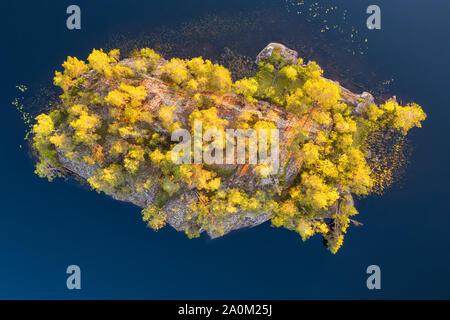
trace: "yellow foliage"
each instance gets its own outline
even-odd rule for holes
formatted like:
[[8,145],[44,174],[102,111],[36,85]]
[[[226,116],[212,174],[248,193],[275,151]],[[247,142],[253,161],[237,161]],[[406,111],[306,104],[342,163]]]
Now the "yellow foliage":
[[119,60],[120,56],[120,50],[118,49],[114,49],[109,52],[108,53],[109,61],[113,63],[115,63]]
[[33,126],[33,133],[37,135],[43,137],[50,135],[54,130],[54,125],[52,120],[48,115],[44,114],[40,114],[34,119],[38,122]]
[[395,100],[391,99],[389,100],[380,106],[380,108],[385,110],[386,111],[391,112],[395,111],[396,108],[400,106],[399,105]]
[[158,117],[162,124],[164,128],[171,132],[179,128],[180,124],[176,121],[177,117],[175,112],[177,107],[173,106],[162,105],[159,110],[158,113]]
[[250,102],[254,102],[258,101],[254,98],[254,96],[258,90],[258,83],[255,78],[250,79],[244,78],[235,82],[233,85],[233,91],[238,94],[242,95],[244,98]]
[[[229,69],[199,57],[185,60],[174,58],[154,72],[162,59],[153,49],[145,48],[132,53],[131,61],[119,62],[120,50],[113,50],[108,53],[94,49],[88,58],[88,64],[71,56],[63,64],[64,72],[55,72],[54,83],[63,89],[60,108],[52,113],[39,115],[33,128],[33,147],[40,155],[35,173],[50,180],[59,175],[60,157],[95,165],[96,173],[87,180],[94,189],[125,198],[124,194],[132,190],[143,192],[154,186],[159,190],[154,205],[142,210],[143,220],[156,230],[164,226],[168,213],[161,210],[166,201],[176,195],[183,186],[193,190],[199,196],[188,208],[186,234],[197,237],[202,229],[216,235],[221,235],[226,231],[224,222],[228,215],[254,215],[265,213],[272,216],[272,224],[298,232],[303,241],[317,233],[322,234],[330,251],[334,253],[342,246],[343,236],[350,224],[350,216],[357,214],[349,194],[365,195],[383,187],[392,180],[391,159],[374,156],[366,158],[373,145],[370,140],[378,131],[383,138],[385,130],[395,128],[405,135],[412,127],[419,127],[426,116],[421,107],[415,104],[400,106],[393,98],[380,105],[368,105],[362,118],[355,111],[355,107],[341,99],[341,89],[338,84],[322,78],[323,70],[313,61],[304,66],[302,58],[294,65],[287,64],[277,51],[259,65],[255,77],[241,79],[233,83]],[[262,104],[258,104],[258,110],[244,110],[234,125],[243,129],[255,129],[259,137],[265,128],[268,134],[281,123],[290,126],[283,136],[291,143],[285,147],[289,153],[285,169],[295,160],[298,168],[295,179],[288,181],[280,173],[280,188],[261,190],[260,184],[248,194],[244,188],[225,187],[232,170],[214,166],[208,167],[198,164],[175,165],[172,161],[168,132],[180,128],[186,117],[192,130],[195,121],[201,121],[203,131],[216,128],[225,137],[228,120],[220,116],[216,106],[226,103],[230,91],[253,103],[262,100],[278,105],[279,109],[272,112]],[[189,115],[177,114],[175,106],[162,105],[157,111],[144,105],[147,95],[146,87],[142,85],[147,73],[171,83],[173,90],[199,107]],[[247,166],[237,173],[255,172],[265,179],[273,169],[263,162],[255,166]],[[154,115],[165,130],[158,133],[160,126],[150,126]],[[152,182],[142,174],[157,171]],[[393,154],[397,158],[401,152],[395,148]],[[210,144],[222,145],[218,139]]]
[[350,186],[353,193],[361,195],[367,194],[370,191],[373,184],[373,181],[370,175],[371,171],[367,163],[363,153],[358,149],[354,148],[350,148],[348,152],[342,155],[338,161],[338,169],[341,174],[340,177],[340,183],[344,186]]
[[110,57],[105,53],[104,53],[102,49],[99,50],[93,49],[92,53],[88,56],[89,65],[96,71],[102,74],[104,74],[107,78],[111,78],[113,74],[111,68],[110,63],[114,62],[114,59]]
[[88,66],[84,61],[80,60],[79,60],[75,57],[71,57],[69,56],[62,66],[64,67],[65,71],[64,73],[71,78],[77,78],[81,76],[89,71],[89,67]]
[[94,143],[101,137],[93,132],[98,129],[101,124],[100,118],[97,114],[89,115],[84,109],[80,114],[78,118],[70,122],[70,126],[76,130],[73,137],[75,142],[79,143],[83,143],[89,145]]
[[339,194],[335,188],[328,185],[325,182],[320,176],[305,172],[301,173],[301,185],[290,189],[290,193],[291,197],[298,202],[306,204],[310,206],[315,210],[326,209],[336,201],[339,199]]
[[320,147],[316,145],[312,142],[306,142],[302,147],[298,154],[299,159],[306,165],[310,165],[315,163],[315,162],[319,160],[320,155],[319,150],[320,152]]
[[315,231],[312,224],[308,221],[305,219],[304,219],[301,218],[296,221],[297,225],[296,230],[300,235],[302,239],[302,241],[306,241],[309,238],[315,234]]
[[333,178],[334,179],[338,177],[339,173],[336,167],[330,160],[326,159],[324,160],[319,160],[317,163],[317,169],[316,169],[319,173],[325,177]]
[[60,72],[56,71],[55,74],[53,81],[54,85],[58,86],[63,89],[64,92],[67,92],[75,83],[72,79],[72,78],[65,74],[63,74]]
[[72,142],[71,138],[66,135],[68,134],[63,133],[61,134],[56,134],[50,137],[49,141],[53,144],[58,148],[63,150],[67,152],[72,150]]
[[290,65],[289,65],[282,68],[279,73],[284,76],[291,81],[295,81],[297,80],[298,74],[297,70],[294,66]]
[[117,140],[113,143],[110,149],[110,153],[114,156],[125,154],[128,150],[128,146],[129,148],[128,142],[125,141],[121,139]]
[[105,193],[109,193],[113,191],[113,189],[121,185],[125,180],[122,171],[121,166],[117,164],[113,164],[105,168],[100,169],[96,172],[94,176],[91,177],[87,180],[91,186],[93,188],[99,192],[104,191]]
[[331,252],[331,253],[336,254],[337,252],[343,244],[344,236],[341,234],[337,236],[330,239],[327,239],[327,246]]
[[356,126],[356,122],[353,120],[343,116],[339,113],[335,113],[333,120],[334,122],[334,126],[337,132],[344,133],[351,133],[355,132],[357,128]]
[[158,150],[160,149],[156,149],[151,153],[150,157],[152,162],[156,165],[160,165],[163,160],[165,160],[165,156]]
[[195,121],[201,121],[204,131],[211,129],[216,129],[220,131],[224,131],[225,126],[228,125],[228,121],[219,117],[216,106],[208,109],[202,110],[197,109],[193,111],[189,117],[189,121],[192,128]]
[[194,93],[195,92],[198,90],[199,90],[200,85],[198,81],[194,79],[190,79],[187,83],[186,85],[186,89],[190,92]]
[[106,97],[105,98],[105,102],[109,103],[117,107],[121,107],[125,106],[128,101],[129,97],[126,93],[123,92],[118,90],[113,90],[115,91],[110,91]]
[[166,65],[161,68],[162,74],[162,76],[168,79],[178,85],[180,85],[188,80],[189,80],[190,76],[185,61],[182,60],[177,58],[172,58]]
[[155,206],[149,206],[142,211],[142,216],[143,221],[147,222],[149,227],[150,227],[156,231],[160,229],[165,226],[167,217],[167,215],[159,208]]
[[125,158],[124,159],[124,165],[125,169],[132,174],[136,173],[139,169],[142,162],[143,164],[144,160],[144,156],[145,152],[141,146],[137,145],[131,145],[127,154]]
[[131,107],[136,108],[140,106],[146,98],[147,94],[145,87],[141,86],[136,86],[126,85],[125,83],[121,83],[120,86],[120,90],[128,95],[128,100],[130,104]]
[[384,113],[382,109],[378,108],[376,105],[370,105],[367,107],[366,114],[369,120],[373,121],[377,121],[383,114]]
[[398,129],[405,135],[411,128],[416,127],[421,128],[421,121],[425,120],[427,116],[419,105],[413,103],[408,105],[404,107],[398,106],[396,112],[394,120],[394,128]]
[[331,122],[332,121],[330,113],[326,111],[320,111],[313,114],[313,120],[316,122],[321,125],[329,125]]
[[307,104],[305,103],[305,99],[303,91],[301,88],[297,88],[292,94],[286,96],[286,110],[293,113],[302,114],[307,108]]
[[208,189],[211,191],[215,191],[220,188],[221,182],[221,178],[219,177],[217,178],[216,178],[212,180],[208,183]]
[[214,69],[211,75],[210,76],[208,89],[214,92],[222,93],[227,92],[229,92],[231,89],[232,82],[231,78],[231,74],[229,70],[222,66],[216,65],[214,65]]
[[291,218],[299,214],[298,208],[296,206],[292,200],[287,200],[283,202],[279,209],[279,211],[281,214]]

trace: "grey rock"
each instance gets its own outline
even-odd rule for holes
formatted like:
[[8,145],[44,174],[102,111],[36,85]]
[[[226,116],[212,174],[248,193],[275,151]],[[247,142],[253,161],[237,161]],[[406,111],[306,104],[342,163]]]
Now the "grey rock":
[[298,52],[294,50],[290,49],[284,45],[279,43],[270,43],[257,55],[256,60],[256,64],[258,64],[265,59],[269,57],[273,54],[274,51],[278,52],[285,60],[288,64],[296,64],[298,59]]

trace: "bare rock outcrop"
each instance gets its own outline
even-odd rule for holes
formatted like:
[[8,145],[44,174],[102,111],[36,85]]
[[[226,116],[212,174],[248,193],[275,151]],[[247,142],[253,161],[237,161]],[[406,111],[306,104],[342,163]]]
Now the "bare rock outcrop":
[[290,49],[284,45],[279,43],[270,43],[257,55],[256,60],[256,64],[258,64],[265,59],[273,54],[273,52],[278,52],[285,60],[288,64],[296,64],[298,59],[298,52],[294,50]]

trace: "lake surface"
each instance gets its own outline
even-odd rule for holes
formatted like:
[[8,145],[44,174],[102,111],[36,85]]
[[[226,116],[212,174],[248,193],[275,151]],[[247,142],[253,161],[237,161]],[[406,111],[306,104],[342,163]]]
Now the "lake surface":
[[[450,68],[450,2],[446,0],[347,1],[340,6],[349,11],[343,33],[319,32],[324,20],[307,21],[305,15],[286,8],[286,1],[199,1],[80,1],[82,16],[82,31],[68,31],[65,25],[68,1],[17,1],[1,6],[1,70],[2,144],[0,161],[2,170],[0,224],[0,299],[89,299],[93,298],[156,299],[306,299],[335,299],[450,298],[449,169],[450,145],[449,139],[450,111],[448,92]],[[252,229],[237,231],[214,241],[205,236],[192,240],[168,227],[154,233],[141,220],[139,208],[98,194],[70,181],[59,180],[49,183],[33,174],[34,165],[24,138],[25,125],[10,101],[21,95],[14,86],[27,84],[30,96],[25,107],[34,114],[46,106],[53,73],[69,55],[85,58],[93,48],[120,46],[125,51],[152,41],[158,45],[170,43],[164,50],[172,54],[197,55],[219,59],[227,46],[238,54],[253,57],[270,41],[283,42],[299,51],[304,58],[317,60],[328,76],[357,91],[377,89],[374,93],[396,95],[400,101],[420,103],[428,116],[422,129],[414,129],[410,138],[413,150],[406,175],[384,195],[358,199],[357,206],[363,227],[351,227],[339,253],[333,256],[324,248],[320,236],[303,243],[297,234],[286,230],[273,228],[267,223]],[[372,4],[379,4],[382,12],[382,30],[367,31],[365,9]],[[71,264],[80,265],[82,273],[82,291],[66,289],[66,267]],[[366,286],[366,267],[373,264],[380,265],[382,290],[368,290]],[[351,42],[352,26],[360,32]],[[390,86],[379,85],[394,78]]]

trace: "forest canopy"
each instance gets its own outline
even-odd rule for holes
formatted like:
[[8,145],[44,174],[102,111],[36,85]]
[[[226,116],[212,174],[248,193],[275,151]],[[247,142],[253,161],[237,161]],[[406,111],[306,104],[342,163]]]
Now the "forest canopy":
[[[377,162],[370,145],[371,137],[381,132],[405,136],[413,127],[420,127],[426,116],[421,107],[414,103],[402,106],[393,98],[380,105],[363,101],[358,107],[345,102],[340,84],[324,78],[322,69],[314,62],[304,63],[301,58],[294,64],[288,64],[278,51],[259,63],[257,73],[251,77],[233,81],[229,69],[202,58],[166,60],[152,49],[145,48],[133,52],[129,58],[121,60],[119,49],[108,52],[94,49],[85,62],[71,56],[62,64],[63,70],[55,73],[54,84],[62,89],[59,105],[51,111],[37,116],[32,131],[32,145],[37,155],[36,174],[51,181],[56,177],[66,175],[69,161],[89,168],[90,176],[85,178],[92,189],[125,200],[150,194],[155,194],[142,211],[143,220],[155,230],[162,228],[173,213],[165,207],[170,199],[182,198],[186,189],[195,193],[195,199],[186,204],[183,210],[187,223],[184,231],[190,237],[198,237],[203,230],[219,236],[226,233],[226,221],[230,215],[251,215],[268,214],[274,227],[283,227],[298,233],[303,241],[316,234],[321,234],[327,247],[334,254],[343,244],[344,235],[357,212],[351,195],[364,196],[372,193],[377,182],[373,167]],[[294,119],[290,126],[293,135],[286,147],[290,156],[282,168],[270,178],[261,165],[250,166],[258,177],[257,184],[232,183],[238,172],[243,175],[245,166],[210,166],[203,164],[187,164],[175,165],[171,160],[172,142],[169,135],[177,129],[185,128],[192,132],[194,121],[202,120],[208,127],[223,131],[233,125],[245,130],[277,127],[282,117]],[[155,107],[150,104],[153,94],[149,94],[149,85],[169,87],[172,94],[180,97],[195,107],[179,111],[181,106],[162,103]],[[223,101],[234,96],[244,100],[244,107],[240,106],[238,121],[231,121],[224,116]],[[255,105],[262,101],[275,107],[257,112],[246,107]],[[286,167],[295,161],[297,172],[287,180]],[[265,179],[277,181],[276,186],[258,184]]]

